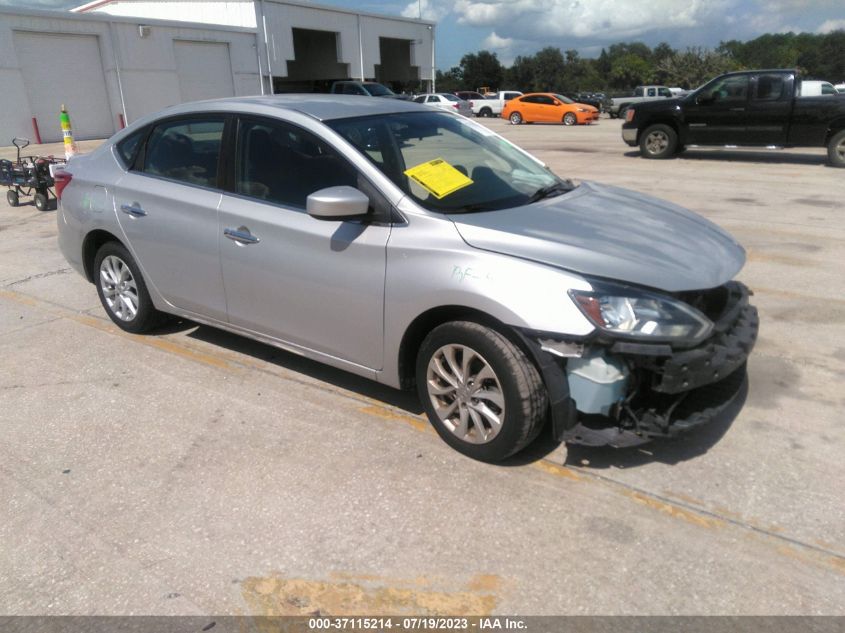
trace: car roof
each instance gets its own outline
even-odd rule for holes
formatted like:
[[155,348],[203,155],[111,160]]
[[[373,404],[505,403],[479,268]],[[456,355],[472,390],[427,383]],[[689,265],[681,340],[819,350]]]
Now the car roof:
[[287,94],[260,96],[227,98],[185,103],[163,110],[149,118],[155,120],[159,118],[197,112],[241,112],[246,110],[250,112],[271,115],[276,111],[296,111],[322,121],[336,119],[426,110],[420,110],[421,106],[412,102],[398,99],[351,95],[323,94]]

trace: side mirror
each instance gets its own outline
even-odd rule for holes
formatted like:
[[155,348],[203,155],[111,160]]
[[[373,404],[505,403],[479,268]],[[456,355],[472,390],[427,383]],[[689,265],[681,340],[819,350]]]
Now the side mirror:
[[369,198],[356,188],[349,186],[335,186],[319,190],[309,195],[306,201],[306,207],[308,214],[317,219],[326,220],[343,220],[357,218],[367,214],[370,206]]

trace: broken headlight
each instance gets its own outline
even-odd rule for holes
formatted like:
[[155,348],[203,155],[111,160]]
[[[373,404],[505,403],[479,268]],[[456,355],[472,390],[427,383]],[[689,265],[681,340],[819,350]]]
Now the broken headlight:
[[593,291],[571,290],[569,294],[586,317],[598,328],[616,336],[653,341],[701,341],[709,335],[713,327],[712,322],[699,311],[685,303],[670,297],[636,289],[606,284],[594,284]]

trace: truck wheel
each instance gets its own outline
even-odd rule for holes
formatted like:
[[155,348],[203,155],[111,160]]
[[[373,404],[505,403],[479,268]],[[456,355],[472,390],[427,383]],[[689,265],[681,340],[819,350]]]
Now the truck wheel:
[[575,114],[569,111],[563,118],[563,123],[568,126],[572,126],[577,124],[577,118]]
[[663,159],[672,156],[675,152],[677,146],[678,140],[677,134],[673,128],[663,124],[657,124],[649,127],[642,133],[640,143],[641,155],[646,158],[655,159]]
[[492,112],[491,108],[487,107],[483,107],[479,112],[479,116],[482,117],[490,117],[492,116]]
[[15,190],[11,189],[6,193],[7,203],[12,207],[17,207],[19,204],[19,198],[18,194]]
[[828,144],[828,159],[831,166],[842,168],[845,168],[845,130],[842,130],[832,136]]
[[514,112],[510,115],[509,119],[512,125],[518,125],[522,123],[523,119],[520,113],[518,112]]
[[546,389],[536,368],[520,349],[497,331],[474,322],[456,321],[437,326],[424,340],[418,353],[416,364],[416,379],[419,397],[433,426],[444,441],[460,452],[474,459],[492,462],[503,460],[525,447],[535,437],[545,421],[549,405]]

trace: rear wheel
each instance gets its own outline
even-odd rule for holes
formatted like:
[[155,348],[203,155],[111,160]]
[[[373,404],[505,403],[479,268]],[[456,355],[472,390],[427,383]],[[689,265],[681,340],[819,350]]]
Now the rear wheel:
[[835,167],[845,168],[845,129],[833,135],[828,144],[828,159],[830,164]]
[[6,193],[7,202],[11,207],[15,207],[19,206],[19,196],[16,190],[10,189]]
[[513,112],[509,117],[510,122],[514,125],[518,125],[522,123],[523,119],[520,113],[518,112]]
[[479,116],[482,117],[490,117],[492,116],[492,112],[491,108],[487,107],[483,107],[479,112]]
[[34,197],[34,203],[36,208],[40,211],[46,211],[49,207],[49,201],[47,196],[43,193],[36,193]]
[[572,126],[577,124],[577,118],[575,114],[569,111],[563,118],[563,123],[568,126]]
[[646,158],[655,159],[661,159],[670,157],[674,154],[678,143],[678,139],[677,134],[673,128],[663,124],[657,124],[649,127],[641,134],[640,145],[641,155]]
[[123,330],[134,333],[142,333],[152,328],[162,320],[162,314],[155,309],[135,260],[122,244],[115,242],[108,242],[99,249],[94,259],[95,283],[100,299],[108,315],[114,323]]
[[536,437],[546,418],[548,403],[546,389],[536,368],[519,348],[495,330],[474,322],[457,321],[444,324],[434,329],[421,344],[416,363],[416,378],[419,397],[433,426],[444,441],[463,454],[482,461],[500,461],[521,450]]

